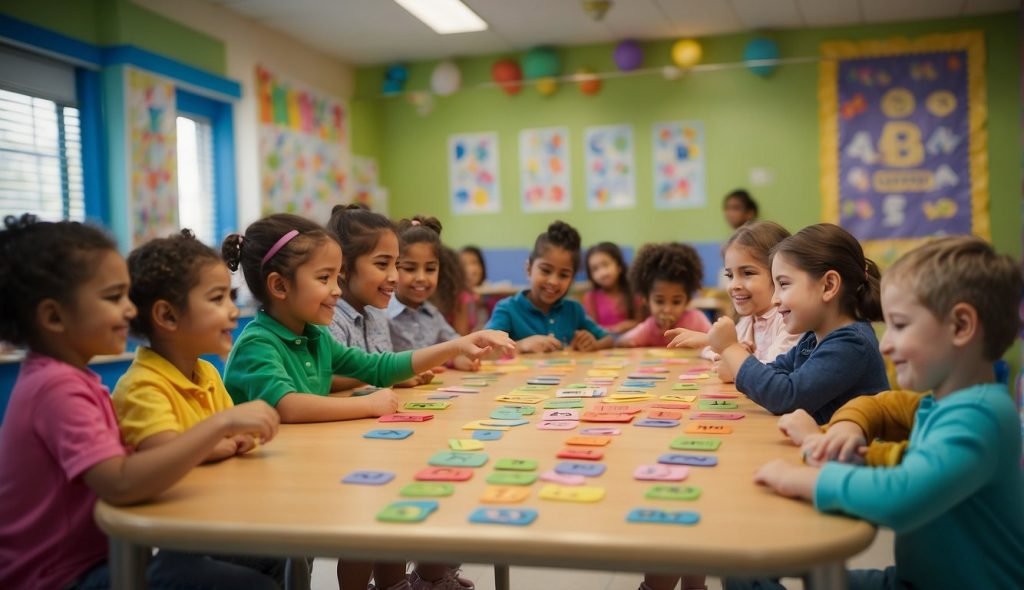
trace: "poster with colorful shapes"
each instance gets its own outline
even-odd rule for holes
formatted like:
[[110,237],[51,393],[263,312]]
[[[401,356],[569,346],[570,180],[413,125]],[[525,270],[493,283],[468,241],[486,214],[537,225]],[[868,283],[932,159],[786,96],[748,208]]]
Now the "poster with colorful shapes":
[[564,127],[546,128],[524,129],[520,131],[519,140],[520,170],[520,187],[522,210],[528,213],[539,212],[566,211],[571,210],[569,142],[568,129]]
[[654,197],[655,207],[660,209],[695,208],[705,206],[706,200],[704,129],[700,121],[676,121],[654,124],[653,129]]
[[129,161],[129,180],[128,193],[130,234],[133,246],[137,246],[157,237],[164,237],[178,231],[178,214],[175,87],[170,81],[133,68],[126,68],[126,108]]
[[837,222],[866,244],[884,266],[917,243],[931,236],[974,233],[987,238],[989,230],[984,85],[984,41],[980,32],[945,35],[932,35],[916,40],[900,40],[824,43],[820,78],[823,211],[827,220]]
[[602,210],[634,208],[636,203],[635,188],[633,128],[629,125],[588,127],[584,134],[585,155],[586,199],[588,208],[592,210]]
[[259,120],[259,147],[262,205],[263,214],[282,212],[299,214],[323,223],[329,218],[332,206],[351,201],[349,114],[347,106],[340,100],[321,92],[283,78],[261,66],[256,67]]
[[458,215],[501,212],[499,177],[498,135],[492,131],[483,133],[459,134],[450,136],[448,143],[449,177],[450,203],[453,213]]
[[379,186],[379,173],[376,159],[352,155],[353,202],[361,204],[374,211],[387,215],[387,208],[386,189]]

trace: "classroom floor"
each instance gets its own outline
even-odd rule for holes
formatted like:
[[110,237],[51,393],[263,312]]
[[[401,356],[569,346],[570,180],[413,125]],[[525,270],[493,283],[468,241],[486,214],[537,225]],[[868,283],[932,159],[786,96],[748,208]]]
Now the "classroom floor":
[[[642,578],[639,574],[519,567],[511,567],[511,590],[551,589],[556,590],[636,590]],[[880,529],[874,543],[866,550],[852,559],[849,565],[853,568],[879,569],[893,564],[893,532],[886,529]],[[312,590],[337,590],[336,559],[318,559],[314,561]],[[475,581],[477,590],[494,590],[493,568],[483,565],[466,565],[463,569],[464,576]],[[789,590],[802,590],[802,583],[799,579],[783,581]],[[721,590],[721,584],[717,578],[709,578],[708,583],[709,590]]]

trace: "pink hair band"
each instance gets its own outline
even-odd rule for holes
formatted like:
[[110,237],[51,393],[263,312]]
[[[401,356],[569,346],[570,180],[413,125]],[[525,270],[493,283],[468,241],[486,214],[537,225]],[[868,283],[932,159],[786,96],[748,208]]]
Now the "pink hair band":
[[270,248],[261,261],[261,267],[266,265],[267,262],[271,259],[291,240],[299,234],[299,230],[291,230],[285,234]]

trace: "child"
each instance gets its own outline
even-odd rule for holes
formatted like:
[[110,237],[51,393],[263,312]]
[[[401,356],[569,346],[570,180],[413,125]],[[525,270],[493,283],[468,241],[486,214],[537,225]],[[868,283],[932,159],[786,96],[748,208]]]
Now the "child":
[[[278,213],[251,224],[243,235],[231,234],[223,243],[223,258],[233,271],[241,266],[247,286],[263,307],[244,329],[227,362],[225,382],[233,400],[263,399],[276,407],[285,423],[321,422],[379,416],[397,411],[399,401],[393,391],[386,388],[358,398],[328,397],[338,375],[385,387],[462,354],[475,359],[493,350],[514,352],[514,344],[506,334],[491,331],[478,333],[416,351],[370,353],[337,342],[324,327],[332,321],[340,295],[339,280],[343,265],[342,249],[328,231],[303,217]],[[371,564],[339,561],[338,572],[342,590],[366,587]],[[406,582],[404,564],[390,564],[374,572],[378,587],[384,589]],[[366,263],[376,275],[367,277],[371,271],[361,266],[359,270],[373,284],[380,284],[379,275],[387,275],[397,253],[392,257],[372,255]],[[338,207],[332,216],[332,229],[339,230],[338,218],[354,210]],[[379,240],[374,235],[370,247]]]
[[627,267],[620,249],[616,244],[609,242],[602,242],[588,249],[585,259],[585,268],[592,287],[582,298],[582,303],[587,315],[591,317],[601,326],[614,335],[620,334],[632,328],[643,319],[643,304],[633,294],[627,275]]
[[516,295],[500,301],[488,323],[487,328],[507,331],[516,342],[517,350],[524,353],[549,352],[569,347],[581,351],[592,351],[612,347],[612,337],[589,317],[578,302],[565,299],[580,264],[580,235],[571,225],[556,220],[536,240],[526,267],[530,288]]
[[480,321],[480,312],[485,310],[479,306],[479,297],[467,284],[459,258],[459,254],[441,243],[438,250],[439,269],[437,279],[437,287],[430,300],[439,310],[448,324],[458,333],[464,335],[472,332],[487,321]]
[[[107,588],[110,583],[107,540],[92,518],[97,497],[113,505],[139,504],[160,494],[201,463],[224,438],[247,434],[268,443],[278,431],[278,415],[264,403],[247,404],[221,412],[158,448],[131,451],[123,445],[108,391],[87,365],[95,355],[123,353],[135,309],[128,297],[129,274],[115,244],[99,230],[76,222],[39,222],[29,213],[18,219],[8,215],[0,235],[0,339],[28,346],[0,432],[0,588]],[[251,569],[197,555],[160,551],[146,571],[150,588],[279,588],[273,580]]]
[[992,364],[1013,344],[1019,324],[1016,310],[1022,295],[1020,270],[1011,258],[996,254],[988,244],[974,237],[951,237],[933,241],[908,253],[891,267],[881,285],[886,327],[880,349],[893,360],[900,387],[932,393],[920,399],[903,462],[893,467],[867,467],[832,462],[819,469],[776,460],[760,468],[754,480],[786,496],[812,500],[817,510],[849,514],[895,530],[896,565],[883,571],[849,572],[851,588],[1024,588],[1024,503],[1022,495],[1020,422],[1013,400],[1005,385],[996,383]]
[[[397,288],[387,309],[392,344],[396,351],[410,350],[456,339],[460,336],[445,320],[440,311],[429,300],[437,290],[439,274],[442,270],[440,234],[442,227],[437,218],[416,216],[410,220],[404,219],[399,224],[400,253],[398,261],[398,279]],[[479,362],[460,355],[452,363],[457,370],[479,371]]]
[[633,289],[643,297],[650,311],[649,317],[617,339],[616,346],[629,347],[665,346],[672,339],[667,331],[679,328],[704,333],[712,326],[702,311],[686,308],[700,286],[703,276],[702,264],[698,254],[691,246],[676,243],[646,244],[640,249],[629,272]]
[[726,221],[730,226],[734,230],[749,222],[757,220],[759,212],[758,204],[745,189],[737,189],[727,194],[723,201],[723,211]]
[[[736,230],[723,247],[724,275],[728,281],[728,292],[739,320],[736,325],[737,338],[741,344],[762,363],[774,361],[778,355],[785,353],[797,343],[801,335],[788,333],[774,300],[774,286],[771,275],[770,252],[779,243],[791,235],[787,230],[775,222],[753,222],[742,226]],[[707,334],[683,329],[675,329],[669,333],[673,339],[668,347],[702,348],[708,345]],[[733,381],[737,368],[720,362],[719,356],[707,347],[702,356],[717,362],[719,378],[727,382]]]
[[476,246],[466,245],[457,254],[464,280],[465,289],[459,290],[458,305],[464,307],[467,323],[464,329],[455,321],[451,321],[452,325],[459,333],[466,334],[486,324],[489,314],[488,309],[477,290],[483,286],[487,279],[487,269],[482,251]]
[[879,272],[874,263],[865,258],[859,242],[842,228],[829,223],[809,226],[778,244],[773,251],[772,264],[776,299],[787,330],[793,334],[804,333],[797,345],[767,364],[761,362],[738,342],[734,322],[728,317],[719,318],[708,334],[709,344],[727,366],[736,368],[736,388],[754,401],[776,415],[803,408],[820,424],[827,422],[835,410],[854,397],[889,389],[884,363],[877,347],[877,339],[869,322],[882,318],[879,300]]

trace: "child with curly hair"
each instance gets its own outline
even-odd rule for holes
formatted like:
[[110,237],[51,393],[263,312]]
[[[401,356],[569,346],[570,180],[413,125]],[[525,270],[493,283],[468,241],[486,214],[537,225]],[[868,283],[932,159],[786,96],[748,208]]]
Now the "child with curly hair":
[[703,277],[702,263],[696,250],[689,245],[677,243],[646,244],[639,251],[628,273],[634,290],[646,301],[651,316],[618,338],[615,346],[630,347],[665,346],[672,340],[666,336],[666,331],[680,328],[705,333],[712,327],[709,320],[700,310],[686,308],[699,288]]

